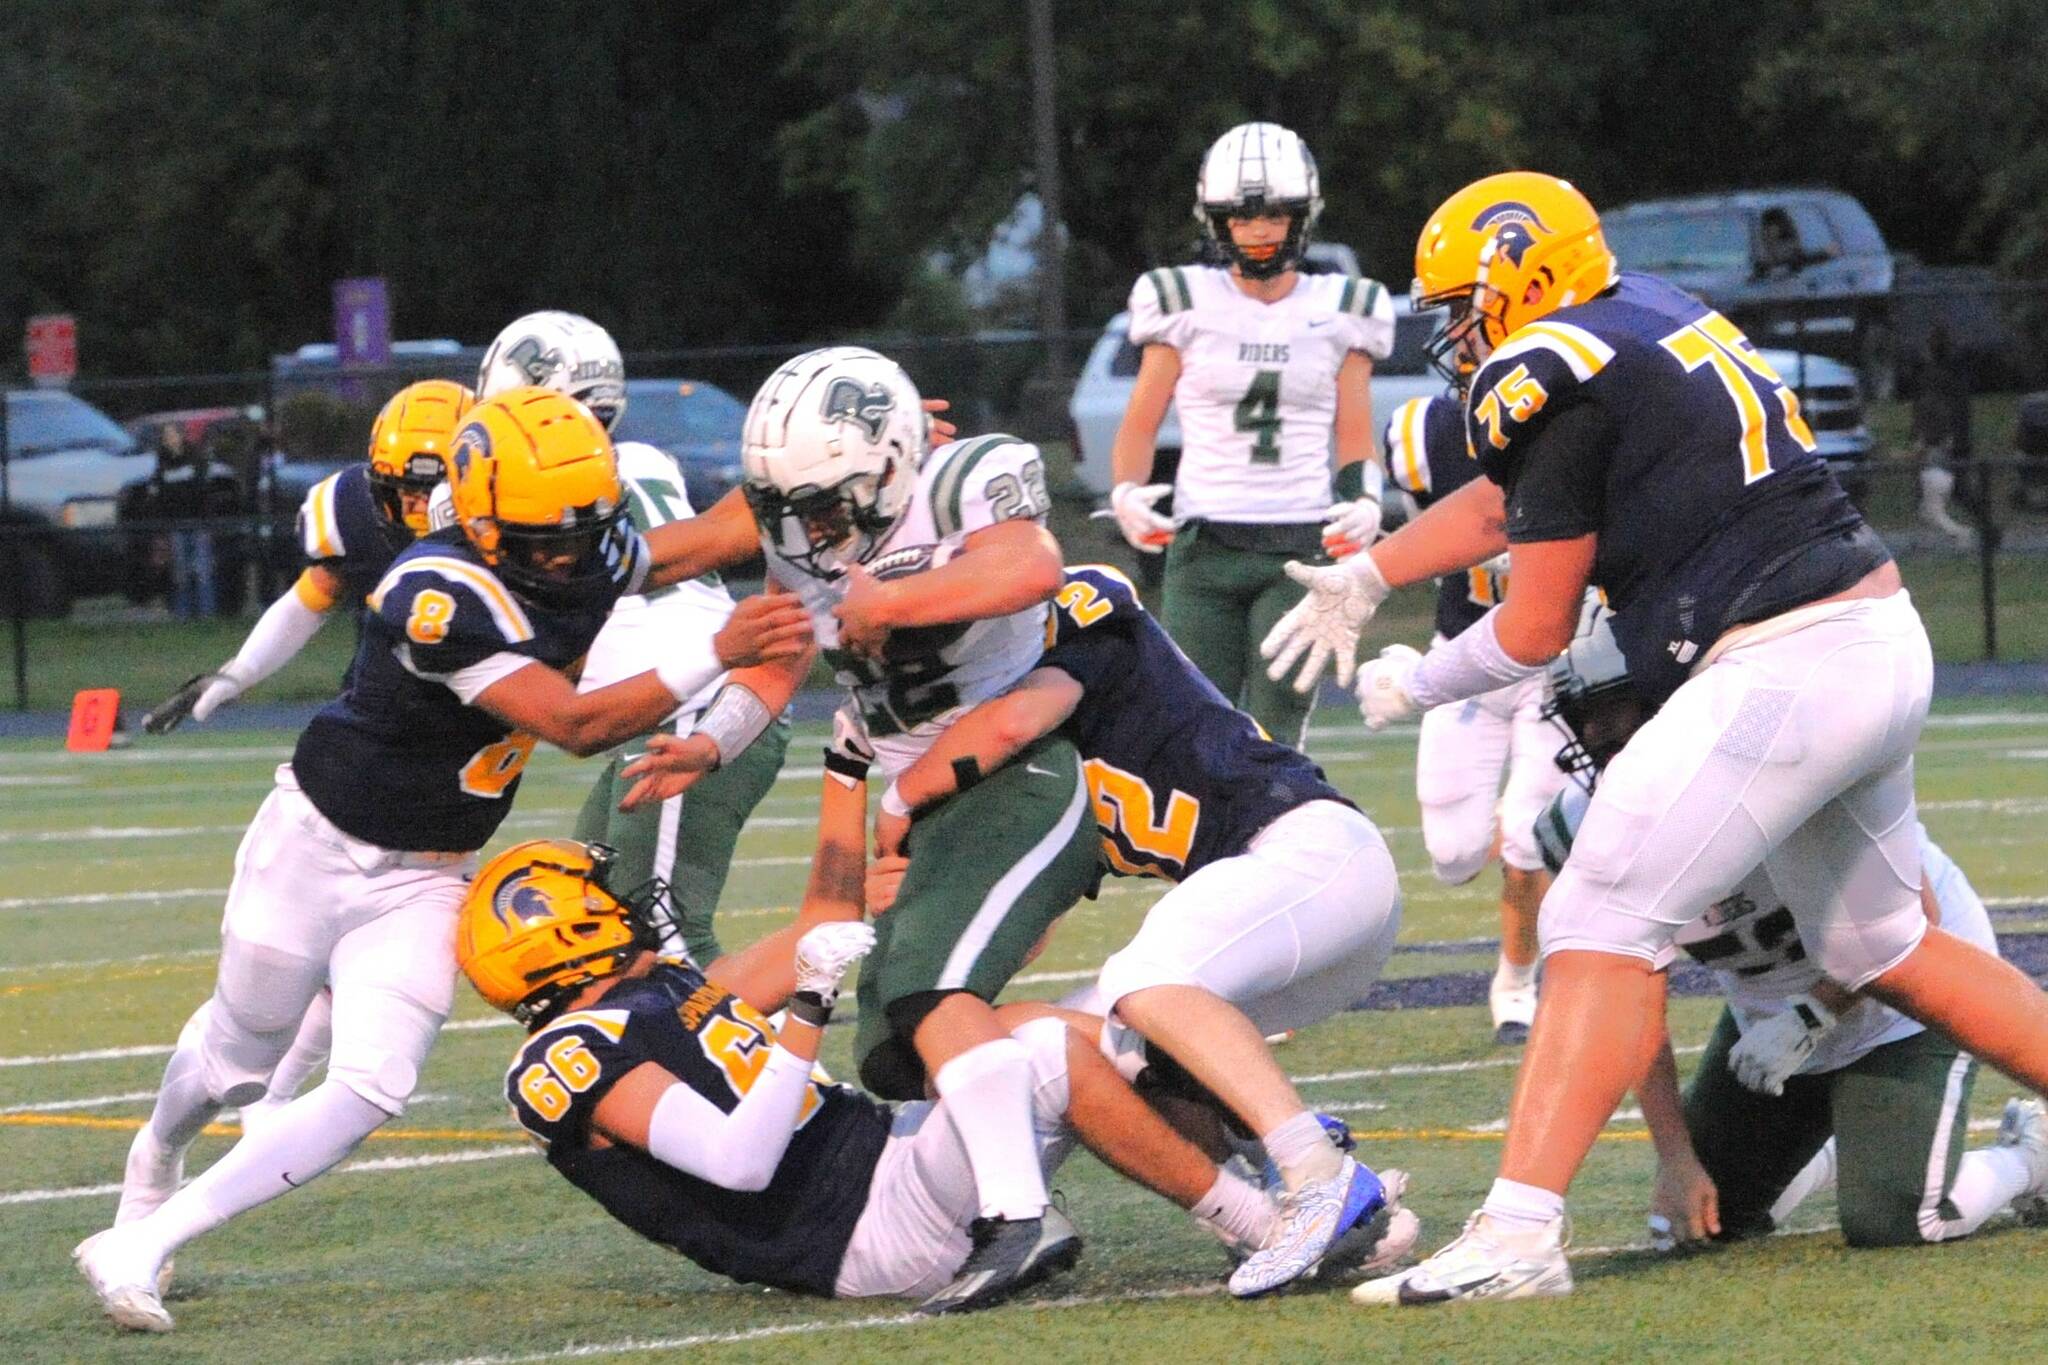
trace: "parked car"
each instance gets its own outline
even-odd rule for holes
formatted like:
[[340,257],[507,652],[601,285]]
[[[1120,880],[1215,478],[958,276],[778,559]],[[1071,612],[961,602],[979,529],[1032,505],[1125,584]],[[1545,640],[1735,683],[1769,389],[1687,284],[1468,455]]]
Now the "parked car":
[[8,391],[6,401],[10,524],[50,534],[29,534],[18,539],[19,571],[14,573],[0,556],[0,614],[11,613],[17,600],[34,617],[60,617],[68,613],[73,598],[121,590],[125,572],[124,541],[117,527],[117,503],[122,487],[151,473],[156,461],[128,432],[91,404],[62,389]]
[[1892,316],[1896,262],[1868,210],[1848,194],[1822,187],[1749,190],[1640,202],[1602,212],[1605,236],[1624,268],[1657,274],[1696,294],[1743,327],[1758,345],[1787,347],[1855,364],[1874,395],[1887,398],[1895,391],[1902,349]]
[[688,497],[694,510],[703,511],[742,482],[740,449],[746,405],[726,390],[705,382],[686,379],[628,379],[626,410],[613,434],[615,441],[639,441],[653,445],[674,457],[683,469]]

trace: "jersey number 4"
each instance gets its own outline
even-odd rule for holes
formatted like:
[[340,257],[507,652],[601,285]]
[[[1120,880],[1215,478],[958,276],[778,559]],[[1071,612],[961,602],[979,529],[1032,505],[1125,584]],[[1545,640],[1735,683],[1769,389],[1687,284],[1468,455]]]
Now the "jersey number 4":
[[1234,426],[1236,431],[1253,435],[1250,458],[1252,464],[1276,464],[1280,461],[1279,432],[1281,424],[1279,415],[1281,371],[1262,370],[1257,372],[1251,385],[1234,409]]
[[1692,372],[1709,365],[1735,407],[1741,427],[1739,442],[1745,485],[1755,483],[1773,472],[1769,457],[1766,400],[1774,400],[1781,409],[1786,430],[1794,442],[1811,453],[1817,444],[1800,412],[1799,399],[1736,326],[1718,313],[1710,313],[1660,339],[1659,344]]

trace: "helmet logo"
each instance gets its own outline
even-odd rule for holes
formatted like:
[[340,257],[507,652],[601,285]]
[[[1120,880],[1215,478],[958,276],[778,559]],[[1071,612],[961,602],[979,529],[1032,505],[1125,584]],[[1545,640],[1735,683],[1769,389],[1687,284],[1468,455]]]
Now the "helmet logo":
[[479,458],[488,458],[490,451],[490,442],[487,430],[481,423],[474,423],[466,426],[459,432],[450,454],[455,479],[459,481],[466,476],[473,455]]
[[553,909],[547,897],[535,887],[526,884],[527,871],[519,871],[503,883],[493,897],[492,906],[494,915],[509,933],[546,921],[553,915]]
[[1550,230],[1531,207],[1519,201],[1506,201],[1488,207],[1475,217],[1471,225],[1472,231],[1483,232],[1490,228],[1498,228],[1494,235],[1496,253],[1520,268],[1526,251],[1535,244],[1535,233],[1549,234]]
[[843,377],[834,380],[825,394],[822,412],[825,421],[852,422],[863,429],[871,441],[878,441],[895,406],[894,396],[886,386],[879,382],[864,386],[857,380]]
[[562,362],[559,352],[545,346],[539,337],[528,336],[520,339],[505,352],[505,361],[519,370],[532,385],[545,386],[550,376],[561,368]]

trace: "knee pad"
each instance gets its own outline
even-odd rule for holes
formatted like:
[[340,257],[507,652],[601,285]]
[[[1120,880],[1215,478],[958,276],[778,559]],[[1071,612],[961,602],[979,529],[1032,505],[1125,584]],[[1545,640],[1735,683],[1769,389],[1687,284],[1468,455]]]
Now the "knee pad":
[[418,1073],[445,1017],[401,995],[380,993],[373,1003],[337,1001],[337,1019],[327,1077],[348,1087],[364,1100],[395,1117],[403,1112],[406,1102],[417,1087]]
[[189,1021],[180,1041],[196,1041],[209,1094],[226,1106],[240,1106],[255,1102],[264,1095],[272,1071],[288,1050],[317,988],[324,969],[315,962],[231,937],[225,941],[214,994]]
[[1474,879],[1492,860],[1495,831],[1492,803],[1465,802],[1446,806],[1422,806],[1422,820],[1425,846],[1436,878],[1446,885],[1461,885]]

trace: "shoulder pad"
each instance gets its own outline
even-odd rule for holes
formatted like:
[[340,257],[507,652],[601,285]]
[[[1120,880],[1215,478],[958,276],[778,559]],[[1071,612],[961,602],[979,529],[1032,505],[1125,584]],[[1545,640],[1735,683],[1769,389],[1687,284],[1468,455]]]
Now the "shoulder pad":
[[346,553],[336,501],[336,493],[346,470],[322,479],[309,490],[298,513],[298,530],[304,554],[309,561],[318,562],[342,558]]
[[1532,435],[1548,421],[1561,397],[1572,393],[1606,368],[1616,355],[1612,346],[1584,328],[1546,318],[1522,328],[1485,362],[1473,379],[1467,414],[1468,440],[1473,451],[1483,454],[1506,451],[1519,439]]
[[1432,404],[1449,400],[1417,397],[1406,401],[1395,408],[1382,433],[1382,446],[1389,475],[1397,486],[1411,494],[1426,496],[1431,493],[1428,444],[1428,418]]
[[941,539],[982,529],[1002,521],[1025,518],[1041,521],[1050,512],[1051,501],[1042,458],[1037,446],[1007,434],[998,433],[959,441],[945,448],[930,486],[933,523]]
[[1111,620],[1144,614],[1144,608],[1134,584],[1120,569],[1104,564],[1069,565],[1065,568],[1063,585],[1056,594],[1046,628],[1046,649],[1073,638],[1077,633]]

